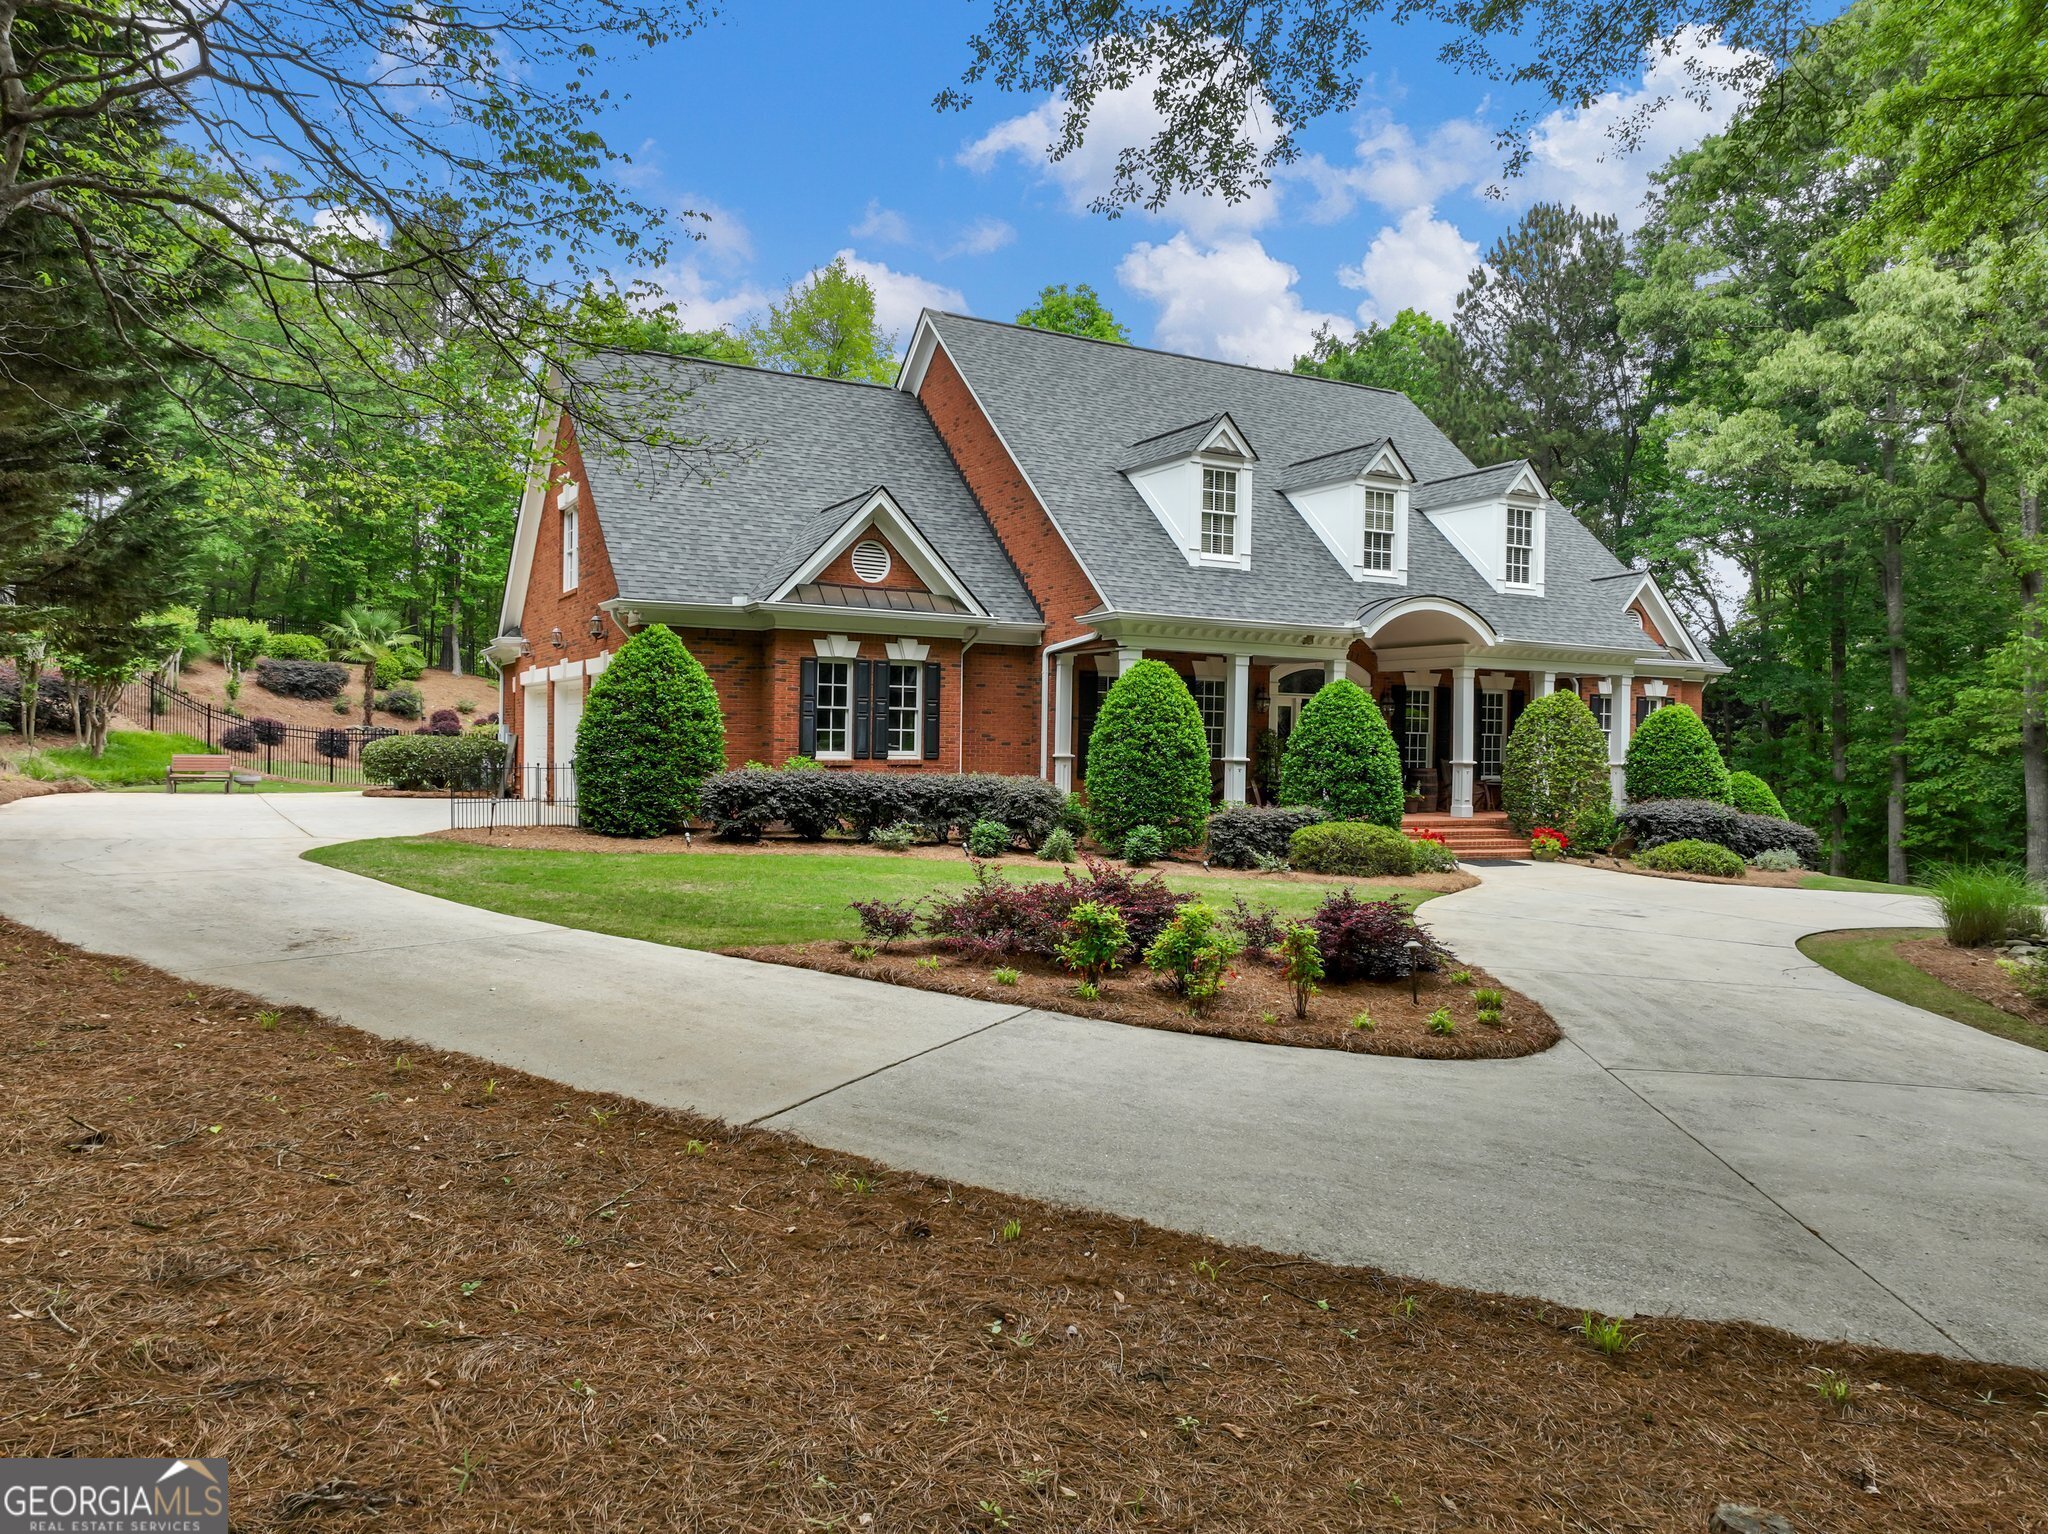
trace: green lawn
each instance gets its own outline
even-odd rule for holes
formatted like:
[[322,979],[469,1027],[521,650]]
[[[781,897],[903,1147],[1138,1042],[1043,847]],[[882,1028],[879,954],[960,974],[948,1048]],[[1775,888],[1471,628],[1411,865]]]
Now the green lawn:
[[1927,891],[1911,886],[1822,874],[1811,874],[1802,879],[1800,887],[1807,889],[1899,895],[1926,895]]
[[1894,945],[1904,940],[1941,937],[1941,929],[1875,929],[1812,934],[1799,940],[1798,946],[1805,955],[1843,978],[1881,994],[1975,1028],[2048,1051],[2048,1030],[2013,1016],[1930,975],[1893,953]]
[[[392,838],[326,846],[304,854],[312,861],[486,909],[622,936],[711,950],[857,936],[857,923],[848,906],[853,899],[909,899],[970,881],[967,859],[892,858],[850,853],[759,853],[617,854],[505,849],[421,838]],[[1224,907],[1238,894],[1305,916],[1336,884],[1298,883],[1256,875],[1220,877],[1166,872],[1168,883]],[[1056,877],[1059,867],[1017,858],[1004,861],[1003,872],[1011,878]],[[1357,886],[1361,898],[1397,898],[1412,905],[1430,897],[1428,891]]]
[[78,777],[104,786],[154,784],[162,785],[172,754],[208,752],[205,741],[183,734],[139,731],[117,731],[109,734],[105,755],[96,759],[82,748],[72,747],[38,751],[22,758],[17,766],[25,776],[50,781]]

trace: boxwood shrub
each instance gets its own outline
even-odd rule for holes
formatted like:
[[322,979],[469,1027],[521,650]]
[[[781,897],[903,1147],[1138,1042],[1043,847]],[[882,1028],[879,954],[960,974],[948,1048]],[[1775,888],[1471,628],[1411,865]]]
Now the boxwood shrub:
[[400,645],[392,648],[377,664],[376,679],[379,687],[393,687],[400,683],[417,681],[426,669],[426,658],[420,647],[409,645]]
[[747,768],[713,775],[704,781],[699,796],[700,813],[722,840],[757,841],[771,824],[784,823],[799,837],[817,839],[842,828],[864,842],[878,829],[908,823],[933,840],[943,840],[980,822],[996,822],[1007,828],[1012,844],[1035,848],[1059,825],[1065,798],[1055,786],[1035,778],[998,775],[876,771],[799,771]]
[[1356,683],[1338,677],[1327,684],[1304,706],[1283,752],[1278,800],[1284,805],[1312,805],[1332,816],[1397,828],[1401,823],[1404,801],[1399,753],[1379,707]]
[[1804,866],[1818,868],[1821,859],[1818,834],[1795,822],[1766,816],[1742,814],[1725,803],[1695,799],[1674,799],[1627,805],[1616,820],[1638,851],[1653,849],[1674,841],[1699,840],[1722,846],[1744,860],[1766,851],[1783,848],[1795,852]]
[[1754,773],[1737,770],[1729,773],[1729,801],[1739,811],[1746,814],[1767,816],[1780,819],[1787,818],[1781,803],[1769,785]]
[[1726,847],[1698,839],[1684,839],[1664,843],[1636,854],[1634,861],[1648,869],[1737,878],[1744,876],[1746,865],[1743,858]]
[[1231,803],[1216,810],[1208,819],[1207,856],[1212,865],[1228,868],[1246,869],[1254,867],[1259,857],[1280,860],[1288,858],[1291,838],[1301,828],[1323,821],[1325,812],[1313,806],[1258,807]]
[[364,744],[360,754],[364,777],[372,783],[408,790],[441,789],[482,790],[493,788],[500,781],[507,751],[506,743],[477,733],[451,736],[427,735],[387,735]]
[[1689,707],[1674,703],[1651,712],[1635,730],[1625,756],[1625,793],[1629,801],[1667,799],[1729,800],[1729,775],[1720,753],[1703,721]]
[[1398,829],[1358,821],[1336,821],[1306,826],[1296,832],[1290,840],[1289,858],[1296,869],[1309,872],[1364,876],[1407,876],[1416,870],[1416,853],[1413,843]]
[[328,645],[315,635],[291,633],[271,633],[261,640],[261,656],[283,660],[323,663],[329,659]]
[[725,750],[722,716],[715,689],[703,668],[667,626],[653,623],[622,645],[590,688],[578,735],[576,763],[580,816],[585,826],[604,835],[653,837],[677,828],[698,807],[701,782],[724,765]]
[[329,699],[338,696],[349,680],[349,668],[338,663],[292,660],[266,657],[258,660],[255,668],[259,685],[276,695],[308,699]]
[[1196,704],[1181,677],[1162,661],[1138,661],[1120,676],[1103,699],[1089,740],[1086,781],[1090,825],[1098,841],[1118,852],[1125,834],[1139,824],[1158,827],[1169,851],[1199,844],[1210,808],[1211,764],[1207,739]]
[[1502,806],[1515,833],[1525,836],[1536,826],[1572,829],[1593,811],[1608,807],[1611,791],[1608,739],[1588,707],[1575,692],[1553,692],[1530,702],[1516,721],[1503,749],[1501,786]]

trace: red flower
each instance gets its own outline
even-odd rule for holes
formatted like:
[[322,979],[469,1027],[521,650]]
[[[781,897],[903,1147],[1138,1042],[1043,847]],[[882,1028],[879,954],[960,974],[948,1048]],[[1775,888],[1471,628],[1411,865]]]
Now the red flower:
[[1561,849],[1568,848],[1570,844],[1570,838],[1564,833],[1552,828],[1538,826],[1530,833],[1532,842],[1538,839],[1548,839],[1555,842]]

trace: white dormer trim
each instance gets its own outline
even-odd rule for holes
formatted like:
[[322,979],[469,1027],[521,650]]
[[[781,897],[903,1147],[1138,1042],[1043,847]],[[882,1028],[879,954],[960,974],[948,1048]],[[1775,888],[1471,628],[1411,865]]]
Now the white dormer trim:
[[[1497,594],[1545,595],[1549,516],[1556,505],[1532,468],[1525,464],[1506,490],[1470,500],[1429,508],[1425,514],[1459,553],[1488,581]],[[1507,578],[1508,513],[1511,507],[1530,513],[1533,542],[1527,581],[1510,582]]]
[[[1243,436],[1226,415],[1220,417],[1198,446],[1164,462],[1125,471],[1126,477],[1192,568],[1250,569],[1254,529],[1255,457]],[[1227,555],[1202,552],[1204,470],[1213,470],[1235,474],[1235,518],[1232,553]]]
[[857,506],[819,546],[766,600],[773,602],[786,601],[795,588],[813,580],[869,532],[879,533],[918,575],[929,591],[953,597],[976,616],[987,617],[986,610],[903,512],[886,488],[879,488]]
[[[530,582],[538,532],[549,489],[557,469],[555,450],[567,412],[555,407],[538,413],[516,524],[514,542],[503,594],[498,632],[503,635],[520,623]],[[560,374],[550,371],[549,385],[558,390],[561,383]]]
[[[1389,441],[1365,469],[1323,484],[1311,484],[1282,492],[1352,579],[1362,583],[1406,585],[1409,566],[1409,531],[1412,473]],[[1365,558],[1366,494],[1370,490],[1393,495],[1393,544],[1391,569],[1368,568]]]
[[[1666,636],[1665,644],[1679,649],[1687,660],[1703,664],[1704,659],[1686,627],[1677,617],[1652,575],[1645,573],[1623,604],[1624,612],[1639,603],[1648,609],[1657,629]],[[1646,632],[1643,637],[1646,653],[1653,643]]]

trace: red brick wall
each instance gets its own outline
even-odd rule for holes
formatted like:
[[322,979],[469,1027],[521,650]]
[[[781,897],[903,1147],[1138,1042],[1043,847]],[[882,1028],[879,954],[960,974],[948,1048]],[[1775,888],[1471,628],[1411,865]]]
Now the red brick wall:
[[855,544],[870,539],[883,544],[889,551],[892,563],[890,571],[881,581],[873,583],[865,582],[853,571],[851,546],[814,579],[820,583],[844,585],[857,587],[871,585],[879,589],[928,590],[927,585],[903,558],[894,544],[877,532],[868,532],[855,539]]
[[1036,776],[1040,772],[1039,739],[1033,727],[1041,683],[1039,651],[1030,647],[977,645],[966,653],[966,771]]

